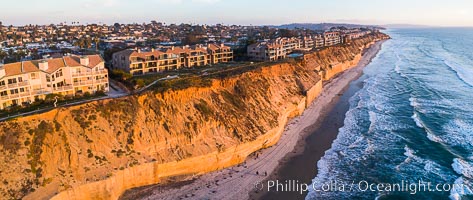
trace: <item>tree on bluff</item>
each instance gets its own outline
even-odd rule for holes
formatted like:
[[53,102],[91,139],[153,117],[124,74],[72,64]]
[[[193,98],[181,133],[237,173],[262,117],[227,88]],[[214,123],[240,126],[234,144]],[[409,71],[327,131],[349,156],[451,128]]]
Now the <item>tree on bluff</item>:
[[282,37],[286,37],[288,38],[295,37],[299,36],[296,34],[298,33],[292,30],[286,29],[280,29],[279,32],[279,36]]
[[185,45],[194,45],[200,43],[200,39],[199,39],[197,34],[193,33],[190,33],[189,35],[188,33],[182,41],[182,44]]

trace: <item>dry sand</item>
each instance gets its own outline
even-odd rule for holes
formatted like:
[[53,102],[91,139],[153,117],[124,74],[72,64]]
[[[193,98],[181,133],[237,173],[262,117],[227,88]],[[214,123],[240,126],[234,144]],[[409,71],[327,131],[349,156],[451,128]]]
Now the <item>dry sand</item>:
[[145,187],[128,192],[125,196],[131,199],[168,199],[170,200],[179,199],[250,199],[249,193],[255,189],[255,184],[259,188],[261,183],[271,174],[278,169],[281,160],[290,158],[292,154],[296,153],[296,147],[311,131],[316,123],[321,121],[320,119],[325,117],[328,107],[332,107],[345,88],[349,85],[350,82],[358,78],[363,72],[363,67],[367,65],[374,58],[381,48],[382,41],[376,43],[369,49],[365,53],[357,66],[346,71],[337,76],[328,82],[324,83],[323,90],[321,94],[302,115],[291,120],[277,144],[270,148],[258,151],[253,155],[249,157],[245,163],[229,168],[214,172],[198,177],[190,181],[166,185],[158,185]]

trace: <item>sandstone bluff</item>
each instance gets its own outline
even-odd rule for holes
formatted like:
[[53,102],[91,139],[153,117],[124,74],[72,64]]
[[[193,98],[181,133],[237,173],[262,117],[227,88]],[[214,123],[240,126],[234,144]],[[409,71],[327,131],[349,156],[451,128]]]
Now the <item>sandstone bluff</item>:
[[[357,64],[361,57],[362,52],[376,41],[385,39],[389,36],[379,33],[353,41],[350,45],[330,47],[304,56],[301,60],[262,64],[255,66],[239,68],[205,78],[199,79],[192,78],[170,81],[145,93],[111,100],[98,101],[77,106],[60,108],[41,114],[0,122],[0,176],[2,180],[0,187],[0,198],[14,199],[116,199],[126,190],[136,187],[159,183],[172,177],[197,175],[235,165],[244,161],[248,155],[260,149],[274,145],[278,140],[288,120],[300,114],[321,92],[323,82],[343,71]],[[169,89],[166,84],[174,86]]]

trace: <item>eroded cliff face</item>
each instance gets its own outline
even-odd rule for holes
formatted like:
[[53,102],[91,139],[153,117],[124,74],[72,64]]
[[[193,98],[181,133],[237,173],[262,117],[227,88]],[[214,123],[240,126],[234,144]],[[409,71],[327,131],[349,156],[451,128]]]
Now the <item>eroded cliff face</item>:
[[243,73],[220,79],[211,79],[208,84],[176,90],[169,90],[162,92],[147,92],[143,94],[116,99],[99,101],[78,106],[57,109],[46,113],[16,119],[0,123],[0,176],[3,181],[0,185],[0,198],[13,199],[48,199],[53,197],[57,199],[116,199],[126,189],[160,182],[163,178],[185,175],[200,174],[237,164],[245,160],[246,156],[259,149],[274,145],[279,138],[288,119],[301,113],[310,102],[317,97],[322,88],[322,80],[326,80],[349,67],[356,65],[364,48],[375,40],[383,39],[384,34],[356,40],[351,45],[340,47],[333,47],[305,56],[303,61],[269,64]]

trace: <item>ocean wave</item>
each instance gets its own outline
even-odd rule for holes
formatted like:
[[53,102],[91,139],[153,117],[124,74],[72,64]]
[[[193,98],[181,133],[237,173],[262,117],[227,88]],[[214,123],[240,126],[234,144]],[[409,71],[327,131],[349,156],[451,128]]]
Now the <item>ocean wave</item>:
[[452,167],[455,172],[460,175],[471,179],[472,177],[473,179],[473,166],[471,166],[471,164],[464,160],[459,158],[455,158],[453,161]]
[[395,63],[395,66],[394,71],[400,75],[402,75],[401,69],[400,65],[402,61],[402,59],[397,52],[396,55],[395,53],[397,59]]
[[376,118],[376,113],[372,111],[368,111],[370,124],[369,126],[368,133],[370,133],[374,131],[376,126],[377,116]]
[[410,106],[412,107],[418,112],[425,114],[433,113],[438,114],[450,114],[452,109],[455,109],[462,110],[464,109],[461,104],[456,106],[454,106],[451,100],[445,99],[427,99],[420,97],[411,97],[409,98]]
[[[471,66],[471,62],[472,60],[468,58],[463,58],[459,55],[453,55],[450,50],[446,48],[444,43],[442,41],[441,45],[441,49],[438,51],[442,50],[443,51],[436,55],[443,61],[445,65],[449,67],[457,76],[458,78],[471,87],[473,87],[473,76],[470,75],[473,74],[473,72]],[[465,64],[463,65],[457,62],[461,62],[462,61],[469,62],[470,64]]]
[[464,121],[467,120],[467,119],[454,118],[456,119],[451,120],[443,126],[443,132],[447,134],[442,137],[444,141],[453,146],[458,145],[459,145],[470,150],[473,150],[473,121],[472,119],[468,119],[468,122]]
[[473,193],[471,189],[471,184],[467,181],[465,181],[463,177],[460,177],[456,179],[454,183],[455,187],[450,190],[450,194],[449,198],[452,200],[459,200],[463,199],[460,197],[467,195],[472,195]]
[[452,62],[454,61],[448,61],[450,60],[443,59],[443,62],[455,73],[460,80],[471,87],[473,87],[473,75],[472,77],[473,72],[464,67],[461,66],[457,63]]
[[395,167],[396,171],[401,171],[401,167],[409,163],[413,160],[421,160],[415,155],[415,151],[414,150],[410,148],[406,145],[404,148],[404,152],[405,151],[403,155],[407,156],[406,157],[405,160],[401,163],[399,164]]
[[432,133],[430,132],[432,131],[427,131],[427,138],[431,141],[439,143],[443,143],[443,140],[439,137],[435,135]]
[[415,122],[418,127],[424,129],[427,135],[427,138],[431,141],[438,143],[442,143],[444,141],[441,138],[437,136],[427,127],[426,126],[419,116],[419,114],[418,113],[414,111],[414,113],[412,117],[411,117]]
[[416,112],[415,111],[412,117],[411,117],[415,122],[417,126],[421,128],[425,128],[425,126],[423,124],[422,120],[421,120]]

